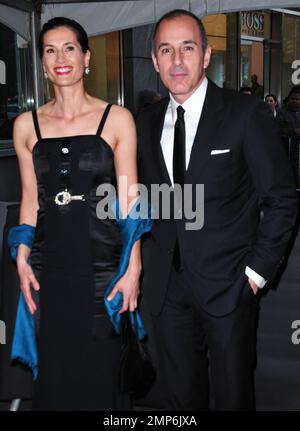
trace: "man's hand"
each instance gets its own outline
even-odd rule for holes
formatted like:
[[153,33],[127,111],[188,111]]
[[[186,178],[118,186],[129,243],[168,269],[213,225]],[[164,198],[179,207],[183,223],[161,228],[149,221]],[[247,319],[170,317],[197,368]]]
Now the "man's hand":
[[254,281],[249,278],[248,277],[248,281],[249,283],[251,288],[252,288],[254,295],[256,295],[258,290],[258,286],[256,285]]

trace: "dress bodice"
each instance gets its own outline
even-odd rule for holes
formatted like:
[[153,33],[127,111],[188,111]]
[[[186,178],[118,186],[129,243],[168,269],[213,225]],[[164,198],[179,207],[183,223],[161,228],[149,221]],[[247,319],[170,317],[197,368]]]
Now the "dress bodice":
[[37,142],[33,150],[33,161],[37,178],[39,203],[40,207],[44,205],[46,199],[48,201],[54,200],[57,193],[65,189],[70,190],[72,194],[77,195],[83,194],[92,197],[95,195],[95,191],[98,185],[105,183],[116,185],[113,152],[111,148],[102,138],[97,135],[81,135],[71,137],[42,139]]
[[[80,135],[67,137],[47,138],[41,137],[36,114],[33,113],[38,140],[32,151],[33,160],[37,181],[39,206],[35,246],[42,251],[43,265],[51,265],[56,270],[64,270],[68,267],[75,267],[75,271],[80,272],[93,265],[95,275],[102,273],[105,267],[114,267],[118,261],[121,245],[119,230],[114,219],[99,219],[97,215],[97,205],[105,196],[97,190],[100,185],[112,185],[116,192],[116,177],[114,163],[114,156],[111,146],[100,136],[110,108],[109,104],[103,115],[96,135]],[[57,195],[65,191],[78,198],[66,204],[60,205],[61,199]],[[35,247],[33,247],[32,258],[39,255],[34,253]],[[37,263],[42,259],[36,258]]]

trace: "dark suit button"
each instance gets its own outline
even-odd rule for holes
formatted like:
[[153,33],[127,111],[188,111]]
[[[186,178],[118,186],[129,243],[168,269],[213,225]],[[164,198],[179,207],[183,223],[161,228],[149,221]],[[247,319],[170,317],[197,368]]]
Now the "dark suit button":
[[174,253],[174,249],[173,248],[169,248],[171,249],[168,249],[168,254],[171,255]]

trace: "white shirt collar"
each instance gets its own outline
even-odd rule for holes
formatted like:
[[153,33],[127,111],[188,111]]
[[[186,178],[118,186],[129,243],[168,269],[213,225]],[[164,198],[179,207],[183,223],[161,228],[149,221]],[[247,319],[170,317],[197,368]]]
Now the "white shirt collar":
[[[200,111],[201,113],[207,89],[208,81],[206,77],[205,77],[200,85],[188,99],[181,105],[184,109],[186,113],[197,121],[199,120],[199,107],[201,107]],[[174,98],[170,93],[170,103],[171,105],[172,119],[175,124],[177,117],[177,107],[180,105]]]

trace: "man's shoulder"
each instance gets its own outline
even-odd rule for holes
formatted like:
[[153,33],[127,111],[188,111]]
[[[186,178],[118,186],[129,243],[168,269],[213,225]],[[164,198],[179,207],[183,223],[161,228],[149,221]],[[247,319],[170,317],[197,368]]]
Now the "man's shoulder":
[[165,111],[169,102],[169,97],[164,97],[159,101],[149,105],[143,108],[138,114],[136,118],[137,123],[141,122],[148,121],[152,118],[158,116]]
[[224,100],[225,106],[232,105],[248,108],[263,104],[263,102],[257,98],[246,94],[241,93],[234,89],[228,88],[221,88],[217,86],[217,85],[210,81],[210,88]]

